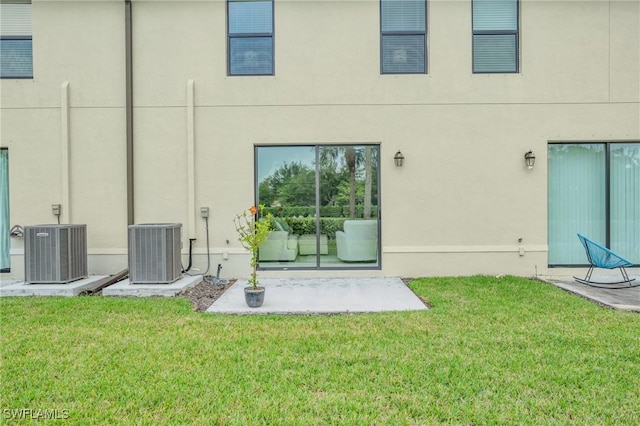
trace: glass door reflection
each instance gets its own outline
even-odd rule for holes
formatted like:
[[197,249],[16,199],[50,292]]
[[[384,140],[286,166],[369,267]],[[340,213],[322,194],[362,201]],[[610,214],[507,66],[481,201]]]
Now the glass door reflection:
[[261,248],[259,254],[260,268],[286,269],[291,268],[309,269],[370,268],[379,267],[379,222],[378,217],[379,182],[378,163],[379,145],[316,145],[310,146],[266,146],[256,147],[256,165],[257,201],[274,216],[273,231]]

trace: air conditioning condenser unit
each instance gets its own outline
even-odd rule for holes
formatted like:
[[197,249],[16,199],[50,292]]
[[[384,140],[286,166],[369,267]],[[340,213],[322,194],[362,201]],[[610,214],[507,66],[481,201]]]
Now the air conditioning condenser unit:
[[41,283],[66,283],[87,277],[87,246],[86,225],[38,225],[25,227],[25,280],[26,284]]
[[128,242],[129,278],[131,284],[161,284],[174,282],[182,276],[181,256],[181,223],[164,223],[162,224],[142,224],[130,225],[128,229]]

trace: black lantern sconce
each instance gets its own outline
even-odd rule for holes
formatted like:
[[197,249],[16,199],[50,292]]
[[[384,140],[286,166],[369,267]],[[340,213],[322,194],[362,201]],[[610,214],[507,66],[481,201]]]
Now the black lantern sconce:
[[404,157],[401,151],[397,151],[394,157],[394,161],[396,166],[399,167],[403,166]]
[[532,169],[534,166],[536,158],[534,154],[530,149],[529,151],[525,153],[524,157],[526,165],[528,169]]

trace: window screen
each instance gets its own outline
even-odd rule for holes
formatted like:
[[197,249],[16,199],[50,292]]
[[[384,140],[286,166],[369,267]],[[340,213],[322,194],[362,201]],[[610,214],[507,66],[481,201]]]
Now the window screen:
[[33,78],[32,40],[32,25],[31,4],[28,2],[3,3],[0,3],[0,78]]
[[273,1],[228,1],[228,75],[272,75],[274,70],[273,63]]
[[473,73],[513,73],[518,72],[518,0],[473,0],[472,4],[473,20]]
[[381,0],[381,70],[383,74],[406,73],[426,73],[426,28],[426,0]]

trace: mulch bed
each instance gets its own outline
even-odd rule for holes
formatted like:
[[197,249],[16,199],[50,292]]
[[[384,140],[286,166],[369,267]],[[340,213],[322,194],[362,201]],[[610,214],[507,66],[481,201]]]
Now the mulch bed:
[[193,304],[194,311],[203,312],[207,310],[228,288],[234,284],[236,280],[229,280],[225,285],[211,283],[205,280],[190,288],[183,291],[178,294],[179,297],[183,297],[189,300]]

